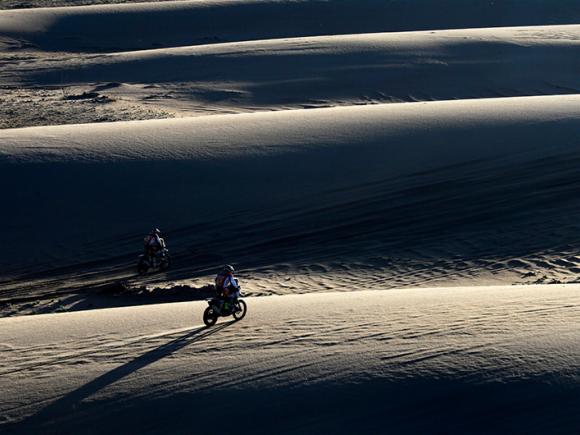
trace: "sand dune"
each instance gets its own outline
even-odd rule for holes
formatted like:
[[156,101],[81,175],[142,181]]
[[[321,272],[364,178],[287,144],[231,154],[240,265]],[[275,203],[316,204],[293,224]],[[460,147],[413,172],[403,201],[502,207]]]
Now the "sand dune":
[[[576,0],[218,0],[146,2],[103,0],[7,0],[0,8],[30,7],[0,11],[0,235],[0,318],[0,344],[0,433],[456,433],[576,433],[580,426],[579,285],[580,263],[580,177],[580,3]],[[210,281],[223,263],[235,264],[250,311],[244,321],[201,328],[202,299],[216,292]],[[143,237],[154,226],[162,229],[173,257],[171,270],[138,276],[135,268]]]
[[[13,433],[122,433],[164,432],[273,433],[321,433],[573,433],[579,424],[579,338],[580,290],[578,286],[463,288],[250,298],[248,316],[237,324],[223,321],[210,330],[199,327],[204,303],[186,303],[0,320],[0,340],[2,392],[0,429]],[[235,431],[215,415],[224,403],[234,403]]]
[[538,0],[532,3],[513,0],[499,2],[450,0],[445,3],[423,0],[419,2],[366,0],[328,1],[179,1],[0,11],[0,118],[0,128],[145,119],[361,104],[577,93],[580,86],[578,77],[579,39],[580,8],[575,2]]
[[131,52],[104,56],[87,56],[25,63],[2,74],[4,83],[23,83],[29,86],[84,86],[88,92],[106,99],[123,99],[170,111],[178,109],[182,115],[221,112],[232,112],[388,102],[577,93],[580,88],[580,79],[577,73],[580,56],[580,26],[534,27],[428,32],[391,33],[305,38],[211,45]]
[[96,51],[129,50],[246,40],[256,40],[289,37],[398,31],[560,24],[577,24],[580,20],[580,6],[575,0],[536,0],[532,2],[519,0],[505,0],[500,2],[451,0],[421,0],[417,1],[345,0],[337,2],[318,1],[232,0],[207,0],[198,1],[159,2],[65,8],[32,9],[0,12],[0,34],[21,43],[32,44],[43,49],[62,51]]
[[[130,277],[143,233],[155,224],[167,232],[168,241],[176,256],[175,271],[154,279],[179,279],[208,275],[219,262],[239,261],[256,290],[279,293],[300,291],[300,285],[283,285],[268,276],[302,274],[315,280],[320,272],[336,272],[336,285],[345,290],[365,288],[380,279],[395,285],[428,284],[430,279],[459,274],[471,278],[483,271],[510,271],[518,277],[536,280],[557,269],[573,276],[578,262],[570,246],[578,238],[576,188],[580,99],[576,95],[363,106],[94,125],[32,128],[0,131],[0,182],[19,187],[4,194],[10,206],[0,217],[7,248],[0,256],[3,296],[21,294],[28,288],[51,290],[105,279]],[[569,260],[555,269],[550,261],[560,255]],[[38,241],[53,233],[59,238],[48,246]]]

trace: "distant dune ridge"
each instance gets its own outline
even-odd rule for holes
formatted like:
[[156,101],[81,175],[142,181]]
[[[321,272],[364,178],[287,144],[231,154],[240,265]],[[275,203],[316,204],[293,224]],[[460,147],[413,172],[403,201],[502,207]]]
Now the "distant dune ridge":
[[38,62],[35,70],[26,64],[4,75],[4,81],[50,87],[83,86],[98,95],[144,103],[169,111],[180,109],[185,114],[242,112],[374,103],[577,93],[580,88],[580,80],[577,73],[580,54],[580,26],[556,26],[399,33],[390,33],[286,39],[127,52],[104,56],[82,56],[60,61],[55,65],[53,61]]
[[0,83],[4,95],[0,109],[0,128],[142,119],[336,106],[342,105],[577,93],[580,86],[576,63],[580,53],[580,7],[576,1],[519,0],[489,1],[432,0],[408,1],[355,0],[317,1],[226,0],[135,3],[0,11],[0,65]]
[[205,0],[198,1],[157,2],[95,6],[74,8],[51,8],[35,10],[7,11],[0,13],[0,34],[37,44],[40,48],[58,51],[106,51],[178,46],[209,43],[307,36],[422,30],[564,24],[579,24],[580,6],[576,0],[507,0],[497,1],[477,0],[468,2],[461,0],[347,0],[333,1],[309,0],[292,1],[262,0]]
[[138,3],[0,11],[0,61],[9,67],[0,72],[0,86],[5,86],[6,96],[0,109],[0,128],[157,118],[362,104],[577,93],[580,88],[576,61],[580,53],[580,7],[576,1],[470,1],[399,0],[283,1],[253,0],[249,1],[188,1]]

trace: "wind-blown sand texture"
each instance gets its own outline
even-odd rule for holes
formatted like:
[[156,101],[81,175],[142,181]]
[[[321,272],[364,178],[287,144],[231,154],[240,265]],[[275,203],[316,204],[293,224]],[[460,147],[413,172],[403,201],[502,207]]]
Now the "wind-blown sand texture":
[[[243,1],[91,2],[28,2],[2,1],[0,15],[0,183],[2,187],[0,271],[0,316],[0,355],[0,432],[19,433],[537,433],[577,433],[580,383],[579,331],[580,213],[580,2],[569,0],[444,0]],[[213,293],[210,280],[224,262],[236,265],[250,312],[239,324],[222,320],[212,329],[201,328],[202,299]],[[174,259],[171,270],[138,276],[135,268],[143,237],[154,225],[162,229]]]
[[0,340],[3,395],[0,408],[7,429],[20,433],[265,433],[574,433],[578,427],[580,398],[578,394],[580,289],[576,286],[530,286],[387,291],[255,298],[248,298],[249,314],[239,323],[223,321],[208,330],[200,325],[203,302],[0,319]]

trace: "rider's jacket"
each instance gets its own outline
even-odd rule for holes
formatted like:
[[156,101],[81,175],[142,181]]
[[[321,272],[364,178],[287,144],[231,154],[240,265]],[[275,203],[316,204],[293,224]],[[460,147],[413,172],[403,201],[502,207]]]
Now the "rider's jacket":
[[156,234],[150,234],[145,237],[144,242],[146,247],[156,249],[160,249],[164,247],[164,240],[161,238]]
[[219,291],[223,291],[225,289],[232,289],[239,290],[239,285],[237,281],[234,277],[232,273],[221,273],[216,276],[215,281],[216,287]]
[[233,276],[233,274],[228,274],[228,275],[225,280],[223,286],[223,288],[232,288],[236,290],[239,290],[239,286],[237,281]]

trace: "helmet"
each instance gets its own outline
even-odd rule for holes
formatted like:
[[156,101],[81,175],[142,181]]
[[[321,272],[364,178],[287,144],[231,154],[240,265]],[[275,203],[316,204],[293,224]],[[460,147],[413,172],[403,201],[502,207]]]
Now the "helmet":
[[223,266],[223,270],[224,272],[228,272],[233,273],[235,271],[234,267],[228,264],[227,264]]
[[155,229],[151,230],[150,235],[158,235],[162,232],[157,228],[153,228]]

